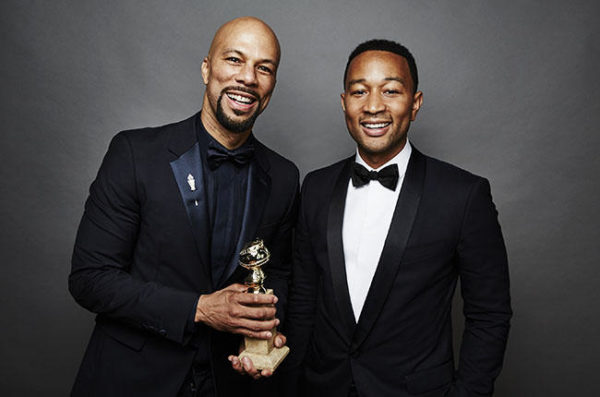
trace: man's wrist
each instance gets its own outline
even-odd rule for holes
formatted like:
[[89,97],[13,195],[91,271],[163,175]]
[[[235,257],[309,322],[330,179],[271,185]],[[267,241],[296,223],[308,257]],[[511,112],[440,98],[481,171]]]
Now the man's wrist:
[[202,302],[201,304],[201,302],[203,295],[200,295],[198,298],[197,303],[195,309],[194,318],[194,322],[197,323],[203,322],[203,313],[201,309]]

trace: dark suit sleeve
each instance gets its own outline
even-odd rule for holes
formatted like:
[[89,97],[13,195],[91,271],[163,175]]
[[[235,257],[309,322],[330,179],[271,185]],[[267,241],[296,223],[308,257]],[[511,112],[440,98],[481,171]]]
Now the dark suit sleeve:
[[293,187],[287,191],[286,198],[288,203],[286,212],[275,233],[272,241],[269,245],[271,252],[271,260],[266,270],[267,276],[265,283],[266,287],[274,289],[274,294],[278,297],[277,310],[277,316],[282,323],[285,321],[287,302],[289,282],[291,276],[293,235],[297,216],[299,189],[299,174],[295,167],[293,175],[290,179],[294,181]]
[[492,201],[489,183],[485,179],[480,179],[472,186],[466,209],[458,247],[459,271],[461,283],[461,290],[464,303],[465,326],[461,348],[455,392],[457,396],[485,396],[493,394],[493,384],[501,369],[509,328],[509,322],[512,314],[510,302],[508,265],[506,251],[500,227],[497,220],[497,211]]
[[289,297],[287,318],[284,330],[288,338],[288,343],[290,347],[290,355],[284,362],[282,366],[282,395],[290,396],[301,395],[300,389],[302,380],[302,364],[307,351],[313,327],[316,303],[319,274],[316,262],[313,257],[313,252],[310,242],[310,233],[307,220],[306,204],[310,202],[306,194],[307,187],[310,183],[310,175],[304,182],[300,203],[300,208],[296,228],[294,250],[294,258],[292,272],[292,280]]
[[141,219],[140,214],[141,207],[131,146],[126,133],[120,133],[112,141],[97,176],[90,189],[90,193],[78,231],[72,259],[72,268],[69,278],[69,289],[76,301],[85,308],[104,317],[152,332],[182,344],[188,318],[198,298],[196,294],[166,287],[153,282],[148,282],[132,275],[132,269],[141,264],[132,263]]

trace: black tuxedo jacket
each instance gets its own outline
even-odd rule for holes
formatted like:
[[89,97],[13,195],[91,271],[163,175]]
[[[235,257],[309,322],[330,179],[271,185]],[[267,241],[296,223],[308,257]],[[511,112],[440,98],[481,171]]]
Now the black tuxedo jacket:
[[[232,395],[243,388],[248,377],[242,377],[229,368],[227,354],[237,354],[240,341],[238,336],[221,333],[202,325],[193,326],[193,316],[198,297],[242,280],[247,272],[237,266],[237,254],[225,272],[225,277],[212,285],[210,259],[210,227],[207,212],[201,156],[206,154],[198,148],[197,133],[200,113],[186,120],[166,126],[121,132],[112,141],[96,178],[92,185],[76,240],[69,283],[70,291],[80,305],[99,315],[72,392],[73,396],[175,396],[183,383],[199,346],[208,346],[216,385],[221,395]],[[274,289],[280,298],[279,305],[284,305],[291,268],[291,237],[296,216],[298,189],[298,169],[291,163],[255,140],[255,157],[250,166],[247,195],[242,226],[236,252],[247,242],[256,237],[262,238],[271,252],[271,261],[266,266],[267,286]],[[284,317],[280,309],[277,316]]]
[[[302,395],[346,397],[353,381],[360,397],[471,395],[476,396],[492,394],[494,380],[501,369],[511,314],[506,252],[488,182],[484,179],[424,155],[413,148],[388,235],[360,317],[356,323],[352,309],[346,279],[342,235],[342,227],[346,195],[353,157],[309,174],[303,184],[298,222],[292,287],[290,292],[287,331],[292,353],[286,369],[292,373],[302,372],[304,387]],[[451,303],[458,277],[460,277],[466,319],[458,369],[454,369],[452,345]]]

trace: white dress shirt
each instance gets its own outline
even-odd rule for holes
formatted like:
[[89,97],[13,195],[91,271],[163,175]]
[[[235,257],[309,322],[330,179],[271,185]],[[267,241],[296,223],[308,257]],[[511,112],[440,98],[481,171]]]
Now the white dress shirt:
[[377,181],[371,181],[366,185],[355,188],[350,180],[348,185],[346,199],[343,222],[343,242],[345,263],[348,287],[354,315],[357,322],[359,318],[382,252],[402,185],[412,149],[408,140],[402,151],[389,161],[376,170],[366,164],[357,151],[356,162],[364,166],[369,170],[377,171],[391,164],[397,164],[399,175],[398,183],[394,191],[384,187]]

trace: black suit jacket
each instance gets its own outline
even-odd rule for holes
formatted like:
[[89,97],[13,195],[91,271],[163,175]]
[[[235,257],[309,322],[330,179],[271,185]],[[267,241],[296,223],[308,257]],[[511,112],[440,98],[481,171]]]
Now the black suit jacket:
[[[361,397],[471,395],[475,396],[492,394],[494,380],[501,369],[511,314],[506,252],[488,182],[484,179],[424,155],[413,148],[388,235],[360,317],[355,323],[347,285],[342,238],[342,227],[346,194],[353,157],[309,174],[303,184],[297,233],[293,279],[289,300],[287,332],[292,353],[286,368],[292,373],[301,371],[305,384],[303,395],[347,397],[352,381]],[[466,319],[458,370],[454,370],[452,344],[451,303],[458,277],[460,277]]]
[[[73,396],[174,396],[181,386],[200,345],[209,346],[216,385],[221,395],[230,395],[242,389],[246,379],[229,368],[228,354],[237,353],[240,340],[238,336],[218,332],[199,324],[194,333],[189,331],[198,297],[242,280],[246,272],[237,265],[237,254],[226,271],[221,283],[213,287],[209,260],[210,228],[207,214],[201,156],[205,156],[198,146],[196,132],[201,119],[198,114],[186,120],[166,126],[121,132],[112,141],[96,178],[92,185],[76,240],[69,283],[70,291],[80,305],[99,315],[72,392]],[[291,163],[255,140],[255,157],[250,166],[247,197],[237,253],[244,243],[256,237],[262,238],[271,251],[271,261],[266,266],[267,286],[274,289],[284,305],[291,266],[291,242],[298,192],[298,169]],[[194,189],[189,185],[189,174],[194,178]],[[284,317],[280,309],[277,316]]]

